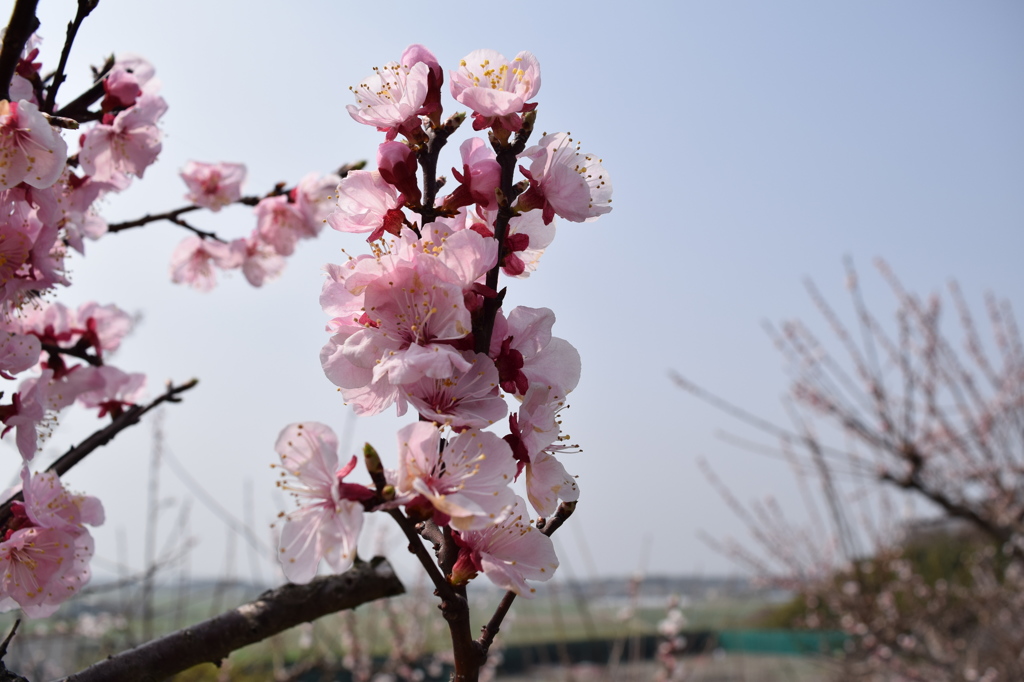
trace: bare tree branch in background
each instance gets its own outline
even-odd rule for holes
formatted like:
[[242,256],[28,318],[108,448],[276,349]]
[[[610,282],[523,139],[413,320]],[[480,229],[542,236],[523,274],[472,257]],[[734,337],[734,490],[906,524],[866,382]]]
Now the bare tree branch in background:
[[[1024,345],[1010,305],[990,295],[985,299],[991,337],[983,338],[956,283],[949,285],[963,341],[951,342],[940,295],[923,298],[907,291],[884,262],[877,265],[898,300],[894,326],[886,326],[867,308],[852,263],[845,264],[856,323],[849,328],[811,282],[807,289],[843,352],[840,358],[799,321],[768,328],[793,377],[789,405],[794,427],[787,429],[770,424],[676,375],[676,385],[774,438],[800,478],[812,475],[820,485],[817,495],[802,487],[810,511],[821,527],[816,508],[825,506],[829,528],[824,538],[788,521],[773,499],[746,507],[707,469],[711,482],[750,529],[756,546],[712,539],[710,543],[776,584],[801,594],[791,613],[801,627],[844,630],[853,645],[845,670],[849,679],[896,680],[1024,680],[1024,440]],[[944,521],[906,523],[893,510],[893,491],[928,501]],[[859,548],[864,540],[873,548],[868,553]]]

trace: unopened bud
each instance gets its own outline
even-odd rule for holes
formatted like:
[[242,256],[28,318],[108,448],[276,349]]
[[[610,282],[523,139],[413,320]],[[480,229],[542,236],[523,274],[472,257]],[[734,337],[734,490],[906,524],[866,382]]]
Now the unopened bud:
[[364,446],[364,460],[368,471],[372,476],[375,474],[383,474],[384,469],[378,454],[371,444],[367,443]]
[[466,118],[466,112],[457,112],[448,118],[443,127],[445,133],[450,134],[454,133],[462,124]]

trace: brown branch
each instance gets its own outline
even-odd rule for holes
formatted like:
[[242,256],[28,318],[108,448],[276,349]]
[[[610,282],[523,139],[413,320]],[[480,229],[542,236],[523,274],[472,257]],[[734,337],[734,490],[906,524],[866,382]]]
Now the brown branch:
[[[204,207],[193,204],[156,214],[147,214],[137,219],[109,224],[108,231],[114,233],[137,227],[141,227],[153,222],[162,221],[168,221],[185,228],[205,239],[213,239],[222,242],[226,241],[212,232],[206,232],[198,229],[181,219],[182,215],[199,210]],[[241,197],[232,203],[250,206],[255,206],[264,199],[289,194],[295,187],[289,188],[283,182],[278,184],[264,195],[251,195]],[[366,166],[366,161],[359,161],[354,163],[342,165],[335,173],[344,179],[351,170],[358,170]]]
[[404,587],[384,557],[376,557],[369,562],[359,562],[345,574],[317,578],[305,585],[287,584],[264,593],[256,600],[210,619],[96,663],[88,668],[64,678],[63,682],[156,682],[204,662],[210,662],[217,665],[232,652],[250,644],[256,643],[290,628],[342,610],[353,609],[362,604],[404,593]]
[[[465,113],[460,113],[452,115],[443,125],[435,127],[431,126],[429,131],[424,134],[426,138],[426,144],[421,147],[417,156],[423,175],[423,188],[422,199],[419,207],[414,209],[421,217],[421,225],[424,226],[434,221],[440,213],[434,204],[437,193],[443,183],[437,178],[437,165],[440,152],[447,142],[448,138],[459,128],[465,119]],[[412,225],[413,230],[419,237],[420,229]]]
[[164,220],[173,222],[178,219],[181,215],[201,209],[202,207],[195,205],[187,206],[157,214],[147,214],[138,219],[110,224],[108,226],[108,232],[114,233],[133,228],[143,226],[149,223]]
[[78,0],[78,8],[75,19],[68,23],[66,38],[61,54],[58,66],[51,83],[42,110],[47,113],[52,113],[55,105],[57,92],[65,80],[64,73],[74,39],[84,20],[97,5],[99,0]]
[[113,67],[115,60],[112,54],[106,60],[103,66],[98,71],[94,69],[95,81],[92,86],[72,101],[56,112],[56,116],[71,118],[81,123],[93,120],[99,120],[102,116],[102,112],[89,111],[89,107],[102,98],[105,94],[104,79]]
[[448,599],[456,596],[452,587],[441,573],[424,546],[415,526],[412,521],[399,510],[391,509],[386,512],[396,521],[409,542],[408,550],[415,555],[427,573],[436,590],[436,594],[443,599]]
[[16,633],[22,620],[16,619],[10,632],[0,645],[0,682],[29,682],[27,679],[7,669],[2,659],[7,655],[9,645]]
[[[489,270],[486,277],[486,286],[497,293],[500,270],[505,254],[505,243],[509,223],[514,214],[512,207],[519,193],[519,187],[513,183],[519,154],[524,151],[528,140],[533,131],[536,115],[535,111],[524,114],[522,127],[511,144],[504,138],[500,138],[492,132],[489,138],[496,152],[496,158],[501,170],[501,179],[498,193],[498,213],[494,226],[494,237],[498,245],[498,257],[494,267]],[[503,303],[504,290],[498,296],[485,299],[482,314],[473,325],[475,352],[488,353],[497,311]]]
[[50,364],[54,361],[52,356],[67,355],[84,361],[91,366],[103,366],[103,361],[99,356],[88,353],[87,349],[91,347],[91,343],[87,339],[83,338],[72,347],[68,348],[62,347],[56,344],[46,343],[41,344],[41,349],[51,355]]
[[941,507],[949,517],[958,518],[965,520],[1001,544],[1009,548],[1008,550],[1020,559],[1024,559],[1024,549],[1011,541],[1014,535],[1013,531],[1007,527],[994,522],[985,515],[971,508],[952,499],[942,492],[931,487],[923,482],[915,469],[910,475],[903,477],[898,477],[886,472],[879,476],[880,480],[894,484],[903,489],[916,491],[924,497]]
[[19,62],[26,43],[34,32],[39,26],[39,21],[35,14],[38,0],[16,0],[11,17],[6,29],[2,47],[0,47],[0,100],[10,100],[9,87]]
[[[70,449],[46,469],[61,476],[95,450],[109,443],[118,433],[140,421],[142,416],[164,402],[180,402],[178,395],[198,385],[198,379],[193,379],[177,387],[169,384],[164,393],[146,405],[137,405],[131,406],[104,428],[95,432],[78,445]],[[4,527],[11,515],[11,503],[24,500],[22,492],[19,492],[0,505],[0,528]]]

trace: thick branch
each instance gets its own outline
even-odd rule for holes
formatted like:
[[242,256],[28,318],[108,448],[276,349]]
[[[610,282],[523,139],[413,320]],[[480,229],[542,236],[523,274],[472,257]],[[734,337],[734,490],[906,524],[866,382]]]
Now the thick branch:
[[[179,386],[169,385],[166,391],[148,404],[131,406],[104,428],[94,433],[78,445],[72,448],[54,462],[47,470],[56,472],[60,477],[96,449],[105,445],[123,430],[139,422],[144,414],[165,402],[180,402],[178,395],[197,385],[198,379],[193,379]],[[0,528],[4,527],[10,516],[11,503],[23,500],[23,494],[19,492],[0,505]]]
[[995,523],[990,519],[967,506],[950,499],[947,495],[923,482],[916,472],[911,475],[904,477],[898,477],[888,473],[880,474],[880,480],[892,483],[903,489],[916,491],[924,497],[941,507],[949,517],[962,519],[969,522],[1001,544],[1010,543],[1011,551],[1020,558],[1024,558],[1021,548],[1015,544],[1010,542],[1014,535],[1013,531],[1005,526]]
[[317,578],[306,585],[288,584],[265,593],[256,600],[196,625],[176,632],[99,662],[80,672],[65,678],[63,682],[157,682],[201,663],[210,662],[217,665],[232,652],[247,645],[255,643],[295,626],[341,610],[351,609],[368,602],[404,593],[404,588],[385,559],[378,556],[368,563],[360,562],[344,574]]
[[17,0],[14,6],[9,24],[7,26],[0,54],[0,100],[10,100],[9,85],[14,75],[26,43],[33,33],[39,26],[39,22],[35,14],[38,0]]

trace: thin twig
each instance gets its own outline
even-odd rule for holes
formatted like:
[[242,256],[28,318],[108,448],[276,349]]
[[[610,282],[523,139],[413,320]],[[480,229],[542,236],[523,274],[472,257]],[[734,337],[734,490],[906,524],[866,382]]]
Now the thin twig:
[[[104,428],[97,431],[76,446],[70,449],[46,469],[61,476],[73,467],[92,452],[110,442],[118,433],[140,421],[142,416],[164,402],[180,402],[178,395],[198,385],[198,379],[193,379],[177,387],[169,384],[166,391],[148,404],[131,406]],[[12,502],[24,500],[23,493],[19,492],[0,505],[0,527],[4,526],[10,518]]]
[[[485,657],[495,637],[498,633],[501,625],[516,597],[516,593],[512,591],[507,591],[487,624],[483,627],[481,636],[477,642]],[[564,522],[570,517],[575,510],[577,502],[562,502],[552,517],[546,520],[542,527],[538,522],[538,526],[544,535],[549,536],[559,529]]]
[[68,24],[66,38],[57,68],[48,91],[45,103],[42,110],[47,113],[52,113],[55,105],[57,92],[66,78],[64,73],[74,39],[84,20],[98,4],[98,0],[78,0],[78,8],[75,19]]

